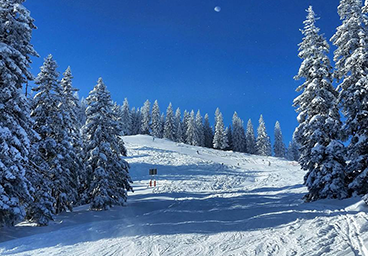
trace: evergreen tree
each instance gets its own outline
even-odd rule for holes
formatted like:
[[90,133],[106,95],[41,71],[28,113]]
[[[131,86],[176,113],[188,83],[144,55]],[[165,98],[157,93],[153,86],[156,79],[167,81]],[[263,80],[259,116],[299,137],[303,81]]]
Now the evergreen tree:
[[234,112],[234,114],[232,120],[233,131],[232,138],[232,149],[237,152],[245,152],[246,146],[246,142],[245,133],[244,129],[243,122],[238,116],[237,112]]
[[38,146],[39,146],[40,137],[38,136],[30,140],[32,141],[32,145],[30,153],[28,170],[27,175],[28,180],[32,181],[33,187],[34,188],[32,191],[33,201],[29,203],[26,213],[26,218],[28,221],[36,223],[40,226],[44,226],[48,224],[50,220],[54,219],[55,208],[54,207],[56,202],[54,198],[51,194],[53,183],[49,174],[49,167],[47,163],[41,154],[40,154]]
[[175,113],[175,141],[180,143],[184,142],[183,136],[184,136],[183,128],[181,118],[181,113],[180,108],[177,108],[176,112]]
[[152,118],[151,131],[152,136],[159,138],[162,138],[162,131],[161,116],[159,106],[157,100],[155,100],[154,104],[153,104],[151,116]]
[[58,213],[68,210],[72,210],[72,206],[77,203],[78,196],[77,191],[77,173],[78,166],[76,153],[72,145],[73,141],[69,134],[73,132],[70,114],[66,105],[65,96],[58,81],[57,65],[51,54],[45,60],[40,72],[35,80],[36,85],[33,89],[36,93],[34,97],[31,115],[34,121],[34,130],[39,133],[41,138],[37,147],[42,158],[46,160],[49,168],[48,175],[51,179],[52,183],[51,194],[55,201],[55,212]]
[[132,116],[127,98],[125,98],[123,103],[122,110],[122,117],[121,123],[122,127],[121,127],[123,136],[124,135],[131,135],[132,133]]
[[256,140],[254,132],[253,124],[252,123],[250,118],[247,123],[246,138],[246,152],[250,154],[256,154],[257,151],[256,146]]
[[217,107],[215,111],[215,122],[216,124],[218,119],[217,118],[219,117],[220,113],[220,109]]
[[66,167],[70,170],[72,177],[77,177],[78,181],[77,185],[83,183],[84,177],[84,166],[82,160],[83,154],[82,150],[83,146],[82,141],[80,130],[82,125],[79,121],[78,116],[79,110],[79,101],[76,95],[78,90],[72,86],[72,81],[73,77],[69,66],[64,73],[60,83],[62,91],[62,95],[61,96],[63,100],[61,105],[59,106],[59,110],[63,116],[64,130],[66,133],[65,148],[69,148],[68,152],[69,160],[64,163],[64,167]]
[[164,125],[164,138],[166,138],[173,141],[175,140],[175,123],[173,111],[172,106],[172,104],[170,103],[166,111],[166,119]]
[[287,159],[291,161],[298,161],[300,156],[299,152],[299,148],[294,138],[289,143],[287,151]]
[[199,141],[198,134],[196,131],[197,127],[196,129],[195,115],[193,110],[192,110],[189,117],[187,127],[186,135],[187,141],[186,143],[190,145],[197,146],[199,146]]
[[87,106],[86,107],[86,102],[85,98],[82,98],[78,103],[78,109],[77,107],[78,112],[77,113],[78,122],[82,127],[85,123],[86,119],[85,110]]
[[204,140],[205,140],[204,136],[204,132],[203,119],[200,113],[200,110],[198,110],[196,116],[195,121],[195,125],[196,129],[195,131],[197,135],[196,135],[198,139],[198,145],[200,146],[204,146]]
[[127,196],[127,191],[133,190],[130,184],[131,180],[128,172],[129,164],[123,159],[119,139],[119,128],[118,124],[114,119],[114,115],[112,109],[113,106],[110,94],[100,77],[96,85],[87,98],[88,107],[86,111],[87,119],[85,126],[82,129],[84,134],[85,142],[86,157],[85,162],[88,178],[86,194],[87,202],[90,203],[90,208],[96,210],[107,209],[114,205],[122,205],[126,202]]
[[263,117],[261,114],[259,121],[259,125],[257,131],[256,148],[258,156],[259,155],[267,156],[271,156],[272,155],[271,148],[271,144],[270,139],[266,131],[265,123],[263,119]]
[[188,111],[186,110],[184,110],[183,117],[182,127],[183,129],[183,139],[184,143],[190,144],[190,143],[187,138],[188,122],[189,124],[190,115]]
[[346,189],[344,182],[345,177],[344,172],[345,165],[344,158],[344,145],[339,141],[341,126],[339,112],[336,106],[336,98],[337,94],[331,83],[331,66],[327,54],[329,50],[329,46],[325,39],[319,33],[319,29],[315,25],[316,18],[311,6],[309,7],[306,21],[304,23],[304,30],[302,30],[304,37],[302,42],[299,46],[299,56],[303,61],[295,79],[304,78],[305,82],[296,89],[302,92],[294,101],[294,105],[297,107],[299,125],[295,132],[295,139],[301,146],[300,150],[301,154],[299,161],[301,167],[308,172],[304,178],[304,184],[308,187],[309,193],[305,196],[306,201],[316,200],[322,198],[344,198],[347,196]]
[[150,107],[150,103],[148,99],[147,99],[144,104],[144,105],[141,109],[141,114],[142,118],[141,123],[141,133],[144,134],[150,134],[150,124],[151,120]]
[[210,127],[209,116],[206,112],[204,119],[204,146],[208,148],[212,148],[213,146],[213,130],[211,126]]
[[[32,127],[32,122],[29,116],[29,105],[26,97],[22,91],[23,85],[34,78],[29,70],[31,60],[31,56],[38,56],[30,42],[33,29],[35,29],[34,21],[31,17],[28,10],[22,5],[24,1],[18,0],[0,0],[0,109],[0,227],[4,225],[12,225],[21,220],[26,216],[25,207],[32,203],[32,199],[31,194],[34,190],[26,176],[30,177],[34,176],[34,168],[28,168],[29,161],[28,156],[31,151],[30,144],[33,136],[37,136]],[[36,182],[31,180],[32,184]]]
[[222,150],[228,147],[228,144],[226,134],[224,128],[224,126],[222,114],[219,110],[218,107],[215,113],[215,119],[216,123],[215,128],[215,132],[213,140],[213,148],[218,149],[222,149]]
[[233,134],[232,129],[230,124],[225,130],[225,134],[228,142],[228,148],[227,146],[226,150],[232,150],[233,148]]
[[159,127],[161,127],[160,131],[160,135],[161,133],[163,136],[164,132],[165,118],[165,114],[163,113],[161,113],[160,122],[161,126]]
[[279,121],[276,121],[274,131],[275,140],[274,143],[274,153],[276,157],[285,157],[286,149],[285,150],[285,145],[283,141],[283,138]]
[[141,133],[141,130],[142,116],[139,108],[135,109],[134,106],[131,111],[131,115],[132,123],[131,133],[132,135],[136,135]]
[[122,107],[118,104],[115,101],[113,104],[112,110],[113,116],[112,116],[114,121],[117,123],[117,128],[119,132],[118,141],[118,142],[122,156],[127,156],[127,152],[125,146],[125,144],[122,137],[124,135],[122,127],[123,127],[122,114]]
[[331,40],[337,48],[334,53],[334,60],[336,64],[334,76],[341,82],[338,86],[339,93],[338,97],[338,101],[346,120],[343,128],[346,137],[350,142],[347,149],[348,156],[350,160],[346,168],[346,174],[350,192],[358,194],[368,194],[368,117],[367,113],[368,109],[368,82],[367,78],[368,70],[368,51],[367,47],[368,43],[367,27],[367,5],[362,9],[362,0],[341,0],[338,9],[338,13],[342,22]]

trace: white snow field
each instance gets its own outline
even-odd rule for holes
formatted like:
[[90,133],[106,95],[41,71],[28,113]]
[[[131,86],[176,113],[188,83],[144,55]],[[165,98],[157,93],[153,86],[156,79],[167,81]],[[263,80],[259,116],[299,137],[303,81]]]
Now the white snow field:
[[[209,255],[359,255],[368,255],[368,222],[367,207],[357,198],[346,200],[323,200],[311,203],[304,203],[301,199],[306,190],[302,185],[304,173],[296,163],[271,157],[252,156],[245,154],[214,150],[180,144],[161,139],[153,139],[149,136],[138,135],[124,137],[129,155],[127,159],[131,166],[131,175],[134,181],[135,193],[129,193],[127,207],[115,207],[107,211],[88,211],[87,206],[78,207],[74,212],[61,214],[48,227],[36,227],[22,222],[15,227],[0,229],[0,255]],[[150,179],[147,171],[151,168],[158,168],[157,187],[152,189],[147,186]]]

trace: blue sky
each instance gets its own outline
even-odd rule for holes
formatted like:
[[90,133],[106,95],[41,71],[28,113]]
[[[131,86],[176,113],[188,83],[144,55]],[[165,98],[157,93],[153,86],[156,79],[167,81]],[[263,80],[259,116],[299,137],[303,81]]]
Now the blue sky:
[[[302,82],[293,80],[301,62],[297,55],[297,44],[301,42],[302,36],[299,30],[306,15],[305,10],[310,4],[321,18],[317,24],[328,40],[332,36],[340,22],[337,12],[338,0],[276,0],[112,0],[84,1],[66,0],[49,1],[39,0],[28,0],[24,5],[29,9],[38,29],[34,31],[32,42],[41,57],[33,59],[32,72],[36,75],[45,57],[51,52],[58,63],[60,74],[70,65],[74,76],[73,85],[80,89],[80,96],[87,96],[99,77],[103,78],[115,101],[121,104],[126,96],[131,107],[141,107],[147,98],[152,102],[158,100],[161,111],[166,111],[169,102],[183,110],[200,109],[202,114],[209,113],[213,123],[215,108],[219,107],[224,116],[225,126],[230,123],[234,110],[246,122],[250,118],[257,129],[259,115],[263,114],[269,135],[273,138],[273,130],[276,120],[280,121],[286,144],[289,140],[297,124],[295,111],[291,103],[297,95],[295,88]],[[215,6],[221,6],[221,12],[214,12]]]

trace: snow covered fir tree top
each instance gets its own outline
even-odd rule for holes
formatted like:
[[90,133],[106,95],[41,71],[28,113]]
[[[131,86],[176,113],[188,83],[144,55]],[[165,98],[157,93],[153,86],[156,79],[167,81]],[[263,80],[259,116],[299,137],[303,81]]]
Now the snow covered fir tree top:
[[309,0],[309,7],[300,1],[293,4],[259,1],[255,2],[235,0],[215,7],[206,1],[173,2],[129,1],[110,2],[84,4],[80,1],[43,3],[21,0],[0,0],[0,254],[10,255],[364,255],[368,254],[368,183],[368,1],[357,0],[325,1]]

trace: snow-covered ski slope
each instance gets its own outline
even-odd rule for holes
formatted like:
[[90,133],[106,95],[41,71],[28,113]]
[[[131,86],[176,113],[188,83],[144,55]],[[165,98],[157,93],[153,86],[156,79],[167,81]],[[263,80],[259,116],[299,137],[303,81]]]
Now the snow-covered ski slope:
[[[131,175],[134,181],[135,193],[130,193],[126,207],[115,207],[109,211],[91,212],[84,206],[58,216],[56,222],[47,227],[35,227],[22,223],[13,228],[0,229],[0,255],[175,255],[353,255],[368,255],[368,222],[367,207],[357,198],[346,200],[323,200],[311,203],[304,203],[301,199],[306,190],[301,184],[304,174],[296,163],[275,158],[220,151],[180,144],[147,136],[138,135],[125,137],[129,156],[127,160],[131,165]],[[157,187],[152,189],[147,187],[150,178],[147,171],[151,168],[158,168]]]

